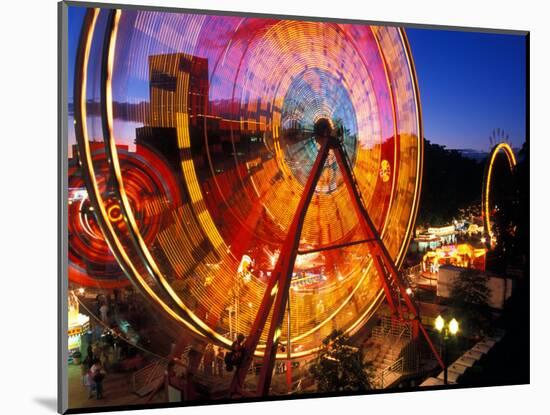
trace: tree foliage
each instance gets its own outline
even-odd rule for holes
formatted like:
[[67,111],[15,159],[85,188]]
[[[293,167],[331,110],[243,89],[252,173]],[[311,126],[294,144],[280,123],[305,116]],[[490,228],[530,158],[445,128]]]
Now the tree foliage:
[[423,225],[440,226],[447,224],[457,215],[458,209],[466,207],[475,202],[480,202],[484,163],[464,156],[458,151],[447,149],[443,146],[433,143],[425,139],[424,144],[424,168],[422,189],[418,223]]
[[477,335],[488,327],[490,312],[488,307],[488,303],[491,291],[488,285],[488,276],[484,273],[475,269],[464,269],[454,281],[451,287],[451,303],[457,310],[457,316],[461,321],[461,329],[470,335]]
[[492,268],[500,272],[504,272],[507,266],[524,266],[527,260],[529,233],[529,166],[528,162],[529,152],[526,142],[517,154],[517,164],[514,174],[510,173],[506,158],[503,154],[495,164],[493,176],[497,179],[492,181],[492,199],[499,209],[493,213],[492,220],[494,221],[493,228],[497,243],[491,255],[497,261],[493,261]]
[[336,329],[323,340],[323,344],[314,363],[310,368],[310,372],[317,383],[318,392],[364,391],[371,388],[369,380],[370,365],[364,362],[363,354],[360,348],[355,347],[350,344],[349,337]]

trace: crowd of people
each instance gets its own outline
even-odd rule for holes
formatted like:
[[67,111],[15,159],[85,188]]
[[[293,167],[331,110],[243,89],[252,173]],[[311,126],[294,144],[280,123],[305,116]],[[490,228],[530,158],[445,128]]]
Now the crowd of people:
[[202,369],[204,375],[209,377],[213,376],[222,377],[226,374],[224,373],[233,371],[234,367],[238,367],[244,357],[244,344],[245,336],[242,334],[238,334],[237,339],[233,342],[230,350],[226,352],[221,346],[216,348],[211,344],[207,345],[204,351],[201,363]]
[[[118,323],[126,318],[128,314],[139,314],[138,305],[129,300],[116,289],[109,293],[103,293],[96,295],[94,303],[90,306],[98,320],[91,321],[90,330],[82,336],[87,349],[81,364],[82,383],[88,390],[88,398],[104,399],[103,388],[104,380],[109,371],[129,370],[124,363],[137,357],[137,349],[120,336],[121,332]],[[134,363],[134,369],[138,365]]]
[[[219,347],[215,350],[212,344],[207,345],[203,354],[202,361],[202,369],[205,376],[213,376],[223,377],[226,372],[231,372],[241,364],[245,356],[245,336],[242,334],[238,334],[237,338],[232,344],[231,349],[226,353],[222,347]],[[286,361],[277,361],[275,365],[275,373],[280,374],[286,372]],[[281,345],[281,351],[285,352],[285,347]]]
[[[97,318],[96,323],[87,338],[87,352],[81,364],[82,383],[88,389],[88,398],[104,399],[104,382],[109,372],[113,373],[130,370],[124,366],[124,359],[132,360],[132,351],[138,351],[120,336],[121,330],[118,323],[127,319],[132,320],[132,329],[139,329],[140,321],[136,316],[149,314],[140,312],[140,302],[134,300],[130,293],[120,293],[117,289],[111,292],[98,294],[90,307]],[[222,378],[240,366],[246,356],[245,341],[245,336],[239,332],[229,350],[208,343],[204,349],[199,369],[207,377],[217,377]],[[284,365],[276,365],[276,373],[281,373],[285,371]],[[141,321],[142,330],[146,329],[146,321]],[[129,333],[124,332],[127,339]]]
[[223,377],[225,373],[225,358],[226,354],[224,349],[221,347],[214,348],[213,344],[208,344],[205,349],[202,359],[202,369],[205,376],[212,376]]

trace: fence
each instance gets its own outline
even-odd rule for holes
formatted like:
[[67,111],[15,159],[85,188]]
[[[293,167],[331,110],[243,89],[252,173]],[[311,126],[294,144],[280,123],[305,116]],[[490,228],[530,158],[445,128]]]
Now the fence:
[[131,380],[131,392],[136,394],[141,397],[145,396],[152,392],[159,384],[159,382],[163,381],[164,374],[166,367],[166,362],[161,360],[157,360],[142,368],[133,373]]
[[382,389],[386,386],[388,386],[402,376],[404,372],[404,359],[405,358],[401,357],[384,369],[376,376],[372,382],[372,387],[376,389]]

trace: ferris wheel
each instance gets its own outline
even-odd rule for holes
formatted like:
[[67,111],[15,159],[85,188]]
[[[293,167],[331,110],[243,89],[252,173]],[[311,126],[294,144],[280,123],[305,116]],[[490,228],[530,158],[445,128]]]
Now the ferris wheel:
[[[74,79],[74,118],[82,178],[99,232],[128,279],[159,311],[196,337],[229,348],[235,333],[245,333],[247,356],[236,371],[232,388],[238,391],[254,356],[263,360],[256,393],[268,394],[275,358],[301,358],[317,351],[323,338],[335,329],[354,334],[372,317],[384,299],[397,317],[409,321],[423,334],[441,364],[441,360],[425,330],[398,271],[409,244],[417,212],[422,177],[423,145],[420,104],[414,67],[405,32],[400,28],[267,18],[164,13],[146,11],[89,9],[84,20]],[[142,168],[171,175],[167,185],[155,180],[146,199],[136,196],[136,181],[141,176],[127,166],[134,157]],[[91,138],[101,137],[103,151],[93,151]],[[108,212],[116,205],[117,223]],[[100,102],[97,114],[90,103]]]
[[485,242],[490,249],[496,245],[496,239],[492,223],[494,204],[492,197],[495,164],[499,155],[504,154],[507,162],[507,166],[512,174],[513,173],[517,163],[515,155],[513,150],[509,143],[509,135],[505,133],[503,129],[498,128],[493,130],[489,138],[492,148],[490,152],[486,163],[483,180],[482,191],[482,201],[481,205],[485,237]]

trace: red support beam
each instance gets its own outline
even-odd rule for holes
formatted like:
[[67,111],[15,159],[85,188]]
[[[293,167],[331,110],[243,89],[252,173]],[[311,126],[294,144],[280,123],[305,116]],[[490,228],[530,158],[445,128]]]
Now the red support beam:
[[250,333],[245,343],[245,356],[236,371],[231,386],[231,394],[243,394],[242,386],[249,368],[272,307],[273,311],[265,346],[262,366],[256,392],[258,396],[266,396],[269,392],[275,359],[282,329],[283,318],[288,299],[291,280],[304,220],[314,192],[330,150],[333,151],[342,174],[358,219],[367,239],[359,242],[368,243],[375,268],[381,279],[386,298],[393,313],[402,319],[401,298],[404,299],[406,307],[414,316],[414,323],[422,332],[440,365],[444,368],[444,364],[424,327],[421,322],[417,307],[407,293],[406,288],[390,255],[382,241],[364,205],[352,172],[343,149],[337,138],[326,135],[319,139],[321,146],[307,182],[275,267],[271,275],[258,312]]
[[347,161],[344,151],[339,144],[334,150],[335,156],[340,169],[347,189],[350,194],[351,201],[365,236],[371,241],[369,243],[371,248],[370,252],[373,259],[373,263],[377,270],[378,274],[381,278],[382,284],[385,294],[387,300],[391,310],[395,314],[398,310],[399,304],[395,304],[391,281],[390,277],[386,271],[384,262],[380,259],[378,247],[383,244],[378,233],[375,228],[363,204],[350,167]]
[[241,364],[237,367],[230,386],[230,394],[231,396],[243,394],[242,386],[253,359],[253,355],[261,336],[263,330],[267,321],[268,315],[273,303],[273,297],[272,292],[274,287],[278,280],[277,275],[273,272],[272,272],[265,290],[264,295],[251,330],[245,342],[244,348],[245,352]]
[[288,299],[291,280],[305,217],[317,184],[322,172],[331,147],[332,139],[326,136],[321,142],[321,146],[307,182],[285,241],[279,256],[281,267],[278,271],[278,287],[265,349],[259,380],[257,386],[257,395],[262,396],[268,395],[276,355],[280,337],[285,310]]
[[391,286],[395,283],[397,291],[397,309],[401,317],[401,306],[400,302],[401,298],[404,300],[407,308],[413,315],[429,346],[441,367],[444,369],[445,365],[421,321],[418,309],[406,291],[406,288],[396,267],[394,262],[382,241],[365,207],[362,202],[349,165],[346,160],[346,156],[342,147],[339,144],[334,150],[337,162],[344,178],[344,181],[349,192],[357,215],[360,221],[363,230],[368,238],[374,240],[370,243],[372,248],[371,253],[382,281],[386,297],[393,312],[396,307],[391,305],[395,303],[395,295]]
[[321,143],[321,147],[316,158],[294,217],[279,255],[278,260],[272,272],[258,312],[250,333],[245,343],[245,356],[242,363],[236,370],[230,389],[232,394],[241,393],[243,383],[253,358],[253,352],[257,346],[266,323],[270,311],[274,302],[275,302],[264,355],[257,392],[262,395],[267,394],[270,385],[273,367],[279,339],[279,335],[275,338],[275,332],[280,332],[292,276],[295,261],[298,249],[303,223],[317,183],[323,170],[329,151],[329,139],[325,138]]

